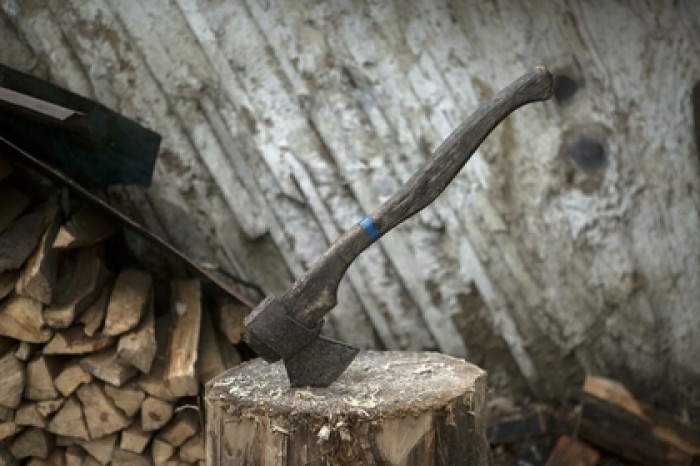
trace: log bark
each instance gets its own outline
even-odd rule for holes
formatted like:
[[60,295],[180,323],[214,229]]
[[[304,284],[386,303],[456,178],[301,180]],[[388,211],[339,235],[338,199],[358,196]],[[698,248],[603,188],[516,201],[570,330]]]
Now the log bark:
[[432,465],[490,465],[490,451],[486,438],[483,418],[486,398],[486,375],[482,370],[459,359],[433,353],[361,352],[342,377],[328,388],[290,389],[282,364],[268,364],[260,360],[244,363],[212,380],[207,386],[205,397],[207,408],[207,462],[212,465],[227,464],[259,464],[272,459],[281,465],[303,464]]

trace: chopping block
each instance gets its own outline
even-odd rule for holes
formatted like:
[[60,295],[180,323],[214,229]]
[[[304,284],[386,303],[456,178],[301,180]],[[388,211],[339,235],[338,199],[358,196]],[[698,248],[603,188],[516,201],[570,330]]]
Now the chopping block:
[[207,464],[213,466],[234,464],[275,466],[308,465],[377,465],[390,466],[491,465],[491,455],[485,432],[486,372],[462,359],[432,352],[361,351],[341,376],[327,387],[291,387],[282,362],[270,364],[259,358],[236,366],[207,383],[205,395],[206,411]]

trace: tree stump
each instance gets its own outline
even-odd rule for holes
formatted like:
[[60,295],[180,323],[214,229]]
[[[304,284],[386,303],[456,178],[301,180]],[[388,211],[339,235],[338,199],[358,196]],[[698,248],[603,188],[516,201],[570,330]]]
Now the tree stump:
[[420,352],[369,352],[361,352],[341,377],[328,388],[291,388],[282,363],[268,364],[258,359],[236,366],[210,381],[206,388],[207,422],[207,463],[213,466],[226,464],[249,465],[421,465],[487,465],[491,463],[489,447],[485,436],[484,413],[486,398],[486,372],[460,359],[436,353]]

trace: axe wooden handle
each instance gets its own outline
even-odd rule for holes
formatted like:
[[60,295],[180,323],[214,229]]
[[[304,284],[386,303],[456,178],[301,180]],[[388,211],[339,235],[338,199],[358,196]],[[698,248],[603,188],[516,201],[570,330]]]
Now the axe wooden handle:
[[552,95],[553,79],[546,67],[538,66],[509,85],[471,115],[439,146],[423,168],[417,172],[371,215],[345,232],[289,290],[281,299],[283,305],[294,318],[311,328],[316,323],[337,304],[337,288],[348,267],[357,256],[381,236],[434,201],[466,163],[481,143],[496,126],[513,111],[527,103],[549,99]]

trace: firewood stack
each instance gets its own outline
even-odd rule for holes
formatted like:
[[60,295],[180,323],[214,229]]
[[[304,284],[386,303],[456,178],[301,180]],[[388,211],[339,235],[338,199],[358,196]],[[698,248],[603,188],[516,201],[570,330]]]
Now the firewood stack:
[[99,211],[85,206],[64,219],[57,199],[33,200],[10,175],[12,169],[3,162],[0,169],[0,466],[26,461],[30,464],[204,464],[204,414],[197,398],[204,382],[241,360],[234,345],[240,342],[246,309],[231,300],[203,310],[202,287],[197,279],[170,280],[170,307],[160,311],[154,304],[154,279],[148,272],[131,267],[120,270],[109,270],[104,260],[110,252],[105,243],[116,230]]

